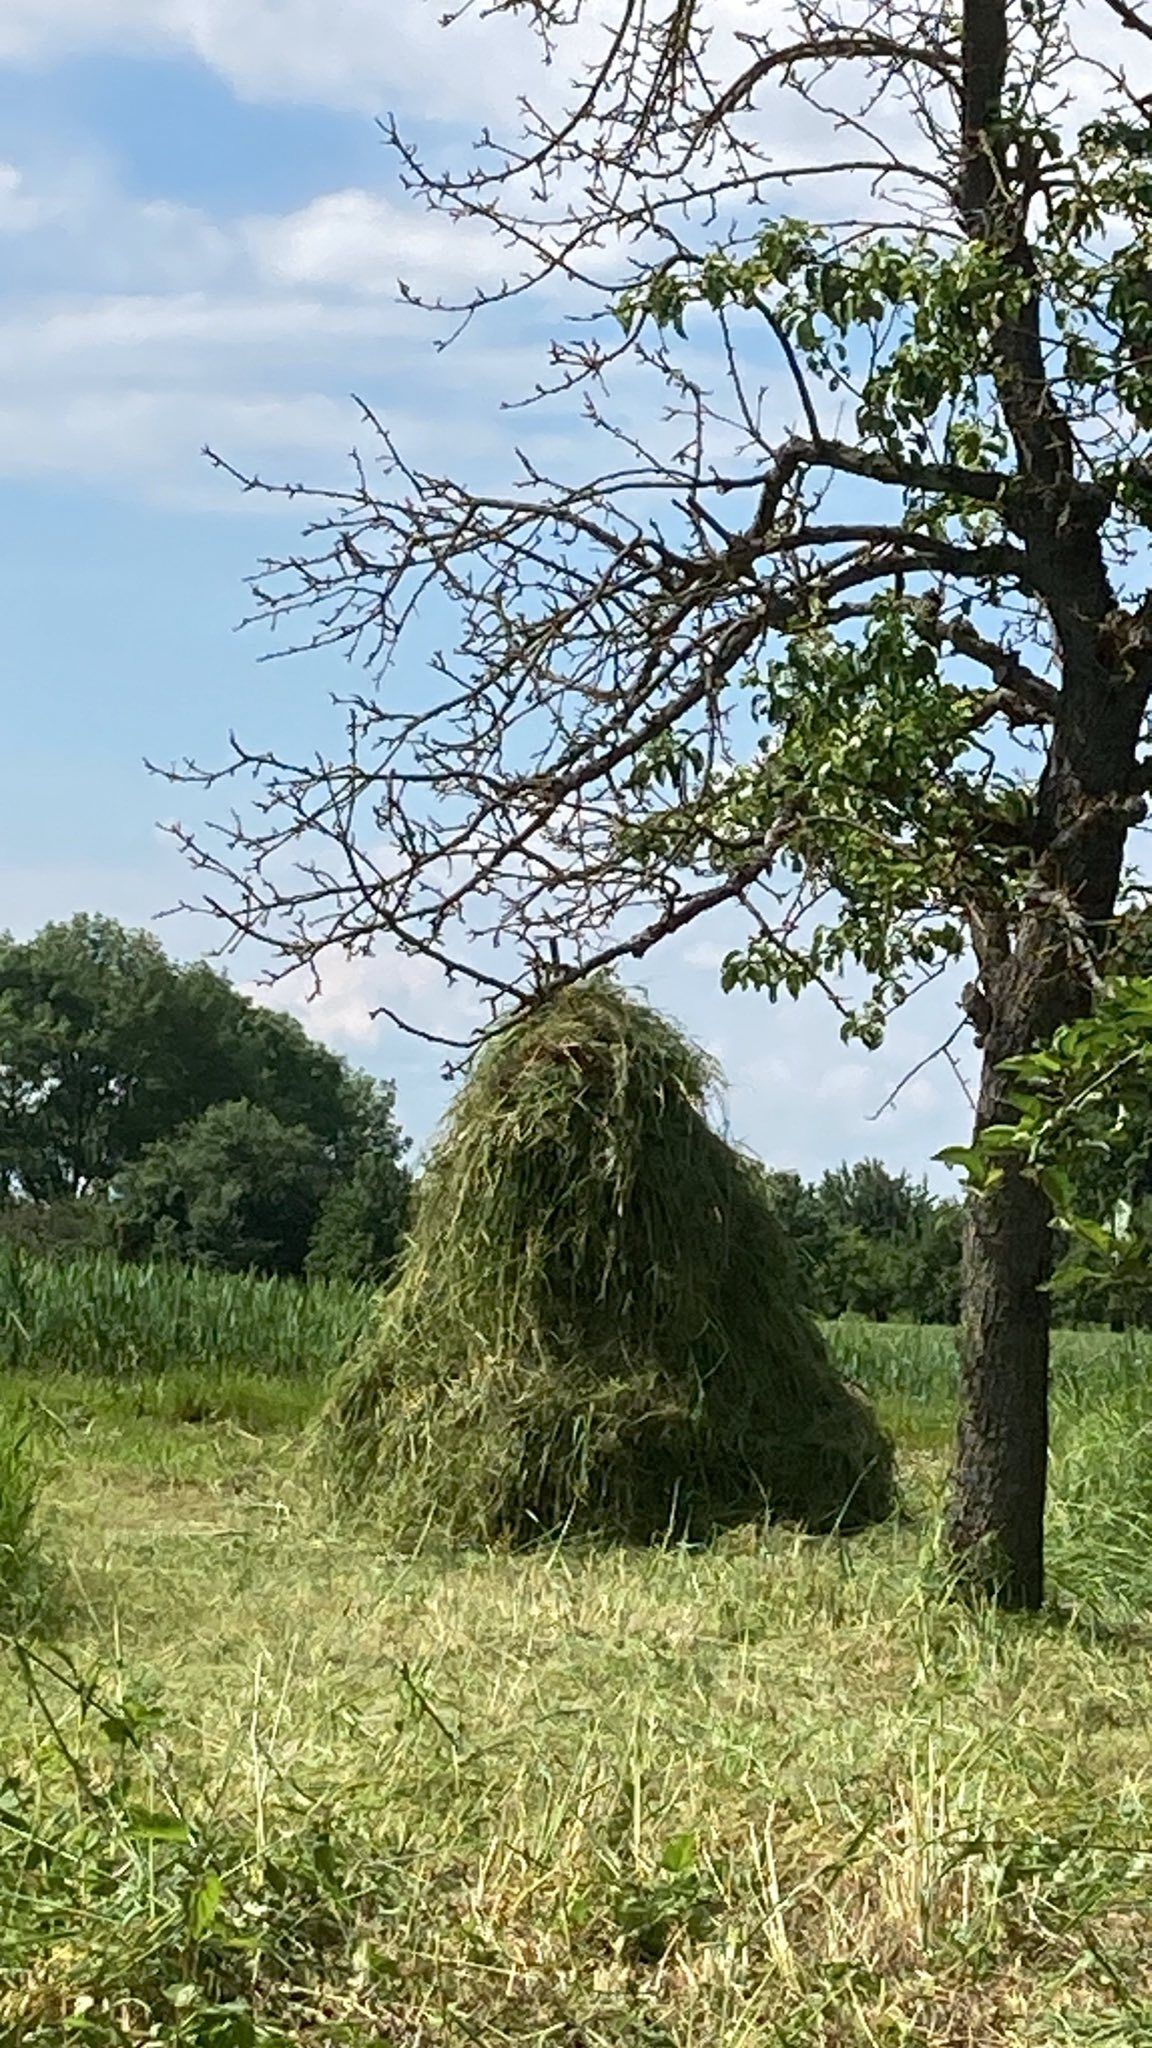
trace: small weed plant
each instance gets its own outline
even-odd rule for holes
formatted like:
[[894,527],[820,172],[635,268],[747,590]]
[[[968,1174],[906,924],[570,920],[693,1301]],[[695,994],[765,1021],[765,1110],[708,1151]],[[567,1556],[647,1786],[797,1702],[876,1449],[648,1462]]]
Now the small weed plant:
[[50,1575],[40,1528],[41,1460],[36,1447],[31,1419],[25,1410],[0,1408],[0,1635],[33,1627],[41,1618],[49,1591]]

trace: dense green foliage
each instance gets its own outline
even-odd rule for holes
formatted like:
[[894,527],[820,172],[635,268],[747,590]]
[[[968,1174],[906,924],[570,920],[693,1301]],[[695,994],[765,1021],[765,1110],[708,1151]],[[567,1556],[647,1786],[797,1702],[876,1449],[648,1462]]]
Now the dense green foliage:
[[[378,1279],[388,1270],[402,1232],[407,1181],[391,1086],[354,1071],[287,1015],[255,1004],[207,965],[170,962],[154,938],[99,917],[77,916],[68,923],[49,925],[26,944],[0,938],[0,1236],[44,1249],[100,1248],[116,1236],[131,1256],[177,1255],[236,1268],[302,1272],[318,1222],[330,1197],[337,1207],[325,1230],[325,1271]],[[332,1242],[343,1203],[356,1243],[341,1266]],[[364,1205],[380,1192],[380,1214],[366,1219]]]
[[961,1211],[958,1203],[935,1200],[924,1185],[915,1183],[905,1174],[891,1174],[878,1160],[868,1159],[827,1172],[811,1186],[793,1172],[772,1172],[766,1177],[770,1198],[800,1262],[809,1303],[820,1316],[863,1315],[873,1319],[939,1323],[956,1321],[959,1300]]
[[968,1147],[950,1147],[940,1156],[965,1172],[972,1200],[983,1200],[1001,1184],[1006,1169],[1013,1164],[1044,1187],[1067,1248],[1055,1278],[1057,1295],[1091,1305],[1098,1314],[1147,1321],[1152,1312],[1152,981],[1143,975],[1118,973],[1101,983],[1091,1013],[1058,1029],[1048,1042],[1005,1063],[1015,1082],[1010,1093],[1014,1121],[991,1125]]
[[422,1178],[415,1218],[393,1285],[333,1404],[328,1434],[333,1470],[348,1495],[377,1503],[383,1522],[410,1541],[428,1527],[470,1542],[580,1528],[651,1537],[712,1528],[775,1512],[818,1526],[880,1519],[892,1506],[891,1450],[866,1407],[835,1375],[816,1325],[803,1307],[793,1259],[756,1167],[713,1132],[702,1111],[714,1078],[709,1062],[663,1019],[600,979],[563,991],[510,1025],[486,1047],[453,1107]]
[[65,924],[50,924],[29,942],[0,942],[0,1169],[12,1189],[39,1201],[105,1188],[126,1163],[216,1102],[247,1099],[335,1146],[347,1141],[354,1121],[346,1066],[334,1055],[309,1039],[294,1018],[257,1006],[202,962],[183,967],[169,961],[152,935],[126,930],[109,918],[80,915]]
[[412,1201],[412,1183],[394,1148],[386,1146],[364,1153],[352,1169],[331,1188],[318,1217],[306,1259],[309,1278],[375,1285],[389,1276],[407,1228]]
[[270,1112],[243,1101],[217,1104],[171,1138],[158,1141],[120,1175],[116,1184],[117,1239],[129,1256],[172,1257],[227,1270],[300,1273],[334,1177],[330,1158],[321,1140],[303,1126],[284,1124]]
[[[947,1148],[942,1158],[969,1168],[975,1194],[981,1159],[992,1174],[1006,1147],[1028,1161],[1028,1171],[1042,1172],[1053,1197],[1059,1264],[1052,1292],[1056,1322],[1146,1326],[1152,1316],[1149,1244],[1152,1233],[1152,1089],[1138,1071],[1145,1044],[1131,1013],[1118,1020],[1112,998],[1099,1015],[1061,1034],[1056,1059],[1044,1052],[1019,1063],[1022,1118],[1019,1127],[993,1129],[989,1146]],[[963,1204],[931,1196],[924,1184],[890,1172],[876,1159],[831,1170],[811,1185],[790,1171],[767,1174],[770,1197],[800,1261],[808,1300],[821,1317],[862,1316],[880,1322],[954,1323],[959,1316]],[[1118,1043],[1123,1065],[1113,1070]]]
[[112,1205],[102,1194],[64,1198],[46,1202],[23,1200],[0,1202],[0,1245],[44,1256],[70,1259],[115,1250],[115,1217]]

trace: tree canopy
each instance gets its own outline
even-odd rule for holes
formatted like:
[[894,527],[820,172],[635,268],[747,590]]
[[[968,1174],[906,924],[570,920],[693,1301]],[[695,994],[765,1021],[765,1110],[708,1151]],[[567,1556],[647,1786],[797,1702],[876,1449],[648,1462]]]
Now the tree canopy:
[[[28,942],[0,938],[0,1191],[53,1217],[49,1232],[65,1245],[100,1232],[99,1208],[113,1186],[132,1191],[129,1241],[136,1251],[174,1249],[226,1263],[226,1200],[209,1224],[207,1180],[213,1164],[228,1165],[234,1199],[259,1206],[279,1162],[300,1187],[312,1174],[311,1225],[315,1226],[325,1199],[348,1180],[371,1178],[390,1193],[373,1242],[383,1270],[399,1239],[407,1181],[392,1085],[353,1070],[288,1015],[256,1004],[205,963],[176,964],[149,933],[128,931],[110,918],[85,916],[48,926]],[[263,1247],[255,1264],[301,1271],[311,1235],[287,1220],[293,1202],[286,1195],[276,1253],[264,1225],[238,1227],[233,1244],[240,1265],[257,1242]],[[187,1219],[178,1229],[160,1191],[182,1185]],[[150,1240],[146,1217],[158,1225]]]
[[413,1197],[411,1178],[394,1147],[381,1146],[363,1153],[350,1171],[333,1184],[316,1221],[307,1256],[308,1278],[376,1285],[389,1277],[408,1225]]
[[244,1100],[216,1104],[174,1136],[156,1141],[117,1179],[117,1239],[129,1256],[171,1257],[228,1270],[289,1274],[302,1272],[325,1198],[333,1184],[333,1163],[320,1138],[302,1125],[287,1126],[269,1111]]
[[935,1200],[924,1184],[887,1170],[879,1160],[867,1159],[831,1170],[809,1186],[795,1172],[773,1172],[768,1175],[770,1197],[801,1262],[810,1304],[825,1317],[856,1313],[877,1320],[947,1323],[956,1321],[959,1301],[960,1212],[958,1203]]
[[[178,1094],[177,1120],[189,1110],[189,1088],[176,1068],[172,1013],[174,974],[156,940],[99,917],[78,917],[68,924],[49,925],[30,942],[0,941],[0,1170],[8,1189],[42,1201],[82,1194],[108,1181],[120,1163],[149,1143],[172,1113],[160,1105]],[[189,1036],[198,1057],[196,1034]]]

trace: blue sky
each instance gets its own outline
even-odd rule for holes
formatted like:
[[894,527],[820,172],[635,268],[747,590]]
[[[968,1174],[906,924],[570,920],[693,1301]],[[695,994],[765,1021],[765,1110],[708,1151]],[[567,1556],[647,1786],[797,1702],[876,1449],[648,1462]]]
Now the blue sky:
[[[436,0],[1,0],[0,21],[0,486],[5,543],[5,742],[0,827],[0,924],[22,934],[83,907],[144,925],[195,887],[157,826],[181,807],[142,762],[219,757],[233,725],[252,740],[317,741],[326,728],[325,694],[335,675],[321,663],[260,664],[260,641],[237,633],[247,572],[293,530],[268,502],[241,497],[200,458],[205,441],[266,474],[336,482],[357,428],[349,393],[362,392],[420,459],[481,470],[499,461],[513,434],[498,405],[536,365],[544,314],[476,331],[449,358],[434,355],[428,323],[397,300],[397,276],[433,292],[500,267],[478,235],[416,212],[397,187],[373,117],[394,108],[435,147],[451,148],[506,105],[535,62],[522,27],[476,20],[441,33]],[[956,990],[932,991],[876,1056],[840,1044],[836,1020],[818,995],[794,1005],[720,994],[716,971],[726,935],[710,930],[644,970],[643,986],[719,1056],[729,1076],[729,1126],[771,1162],[806,1172],[871,1152],[921,1173],[938,1147],[965,1134],[966,1102],[946,1066],[911,1083],[894,1113],[868,1121],[897,1079],[952,1029]],[[437,1054],[369,1018],[374,999],[405,1008],[430,1028],[451,1028],[451,999],[429,975],[385,959],[336,965],[304,1021],[360,1063],[397,1077],[403,1121],[422,1140],[446,1099]],[[158,928],[173,950],[189,956],[217,943],[211,926],[179,916]],[[574,421],[554,414],[514,429],[571,444]]]

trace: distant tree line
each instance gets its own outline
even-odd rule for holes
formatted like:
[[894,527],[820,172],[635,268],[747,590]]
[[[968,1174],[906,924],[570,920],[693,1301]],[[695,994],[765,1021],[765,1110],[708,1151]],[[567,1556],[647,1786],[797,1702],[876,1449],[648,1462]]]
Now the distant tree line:
[[876,1321],[955,1322],[959,1311],[961,1203],[933,1197],[926,1187],[903,1173],[893,1174],[878,1160],[868,1159],[827,1171],[818,1182],[806,1184],[796,1172],[773,1171],[767,1175],[773,1203],[795,1247],[811,1306],[824,1317],[857,1314]]
[[[227,1270],[379,1282],[389,1273],[407,1225],[413,1192],[391,1084],[362,1073],[314,1039],[291,1016],[253,1002],[209,965],[173,963],[154,937],[100,916],[79,915],[22,943],[0,934],[0,1240],[67,1256],[101,1248],[128,1259],[170,1258]],[[828,1171],[811,1185],[793,1171],[768,1171],[771,1196],[796,1250],[810,1304],[822,1316],[947,1323],[959,1316],[961,1202],[932,1195],[925,1184],[868,1159]],[[1119,1299],[1085,1285],[1066,1288],[1055,1305],[1063,1320],[1152,1320],[1152,1300]],[[1133,1134],[1128,1148],[1147,1180],[1146,1153]]]
[[[826,1172],[819,1181],[807,1185],[795,1171],[772,1171],[767,1177],[774,1204],[795,1247],[810,1304],[823,1317],[859,1315],[875,1321],[956,1323],[960,1308],[962,1200],[934,1197],[925,1185],[904,1173],[893,1174],[878,1160],[868,1159]],[[1107,1323],[1115,1327],[1152,1325],[1152,1287],[1101,1286],[1098,1276],[1071,1261],[1053,1296],[1053,1319],[1064,1324]],[[1099,1185],[1105,1170],[1092,1155],[1078,1166],[1076,1198],[1086,1204],[1105,1201]],[[1147,1161],[1148,1143],[1134,1131],[1129,1145],[1135,1164],[1129,1169],[1152,1194]],[[1057,1253],[1066,1253],[1072,1240],[1057,1231]]]
[[355,1070],[285,1014],[254,1003],[208,965],[174,963],[154,938],[105,917],[83,915],[45,927],[27,943],[0,935],[0,1236],[33,1248],[67,1253],[108,1248],[127,1258],[174,1258],[224,1269],[373,1281],[387,1274],[404,1230],[411,1189],[392,1085]]

